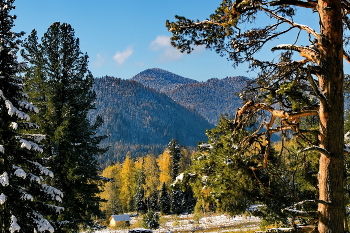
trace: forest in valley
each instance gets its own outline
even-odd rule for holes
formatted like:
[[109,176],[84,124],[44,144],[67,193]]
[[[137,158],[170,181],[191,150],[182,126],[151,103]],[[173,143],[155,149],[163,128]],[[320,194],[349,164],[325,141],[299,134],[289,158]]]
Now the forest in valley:
[[[287,227],[290,232],[343,233],[348,232],[350,124],[349,115],[344,104],[350,89],[349,75],[344,74],[344,63],[350,61],[347,49],[350,39],[346,33],[350,27],[350,2],[340,0],[291,0],[261,1],[223,0],[214,13],[203,22],[176,15],[174,21],[166,20],[166,27],[172,35],[171,44],[182,52],[191,53],[196,46],[202,46],[228,58],[234,67],[248,61],[250,70],[256,72],[256,77],[250,80],[240,77],[228,77],[222,80],[227,84],[221,85],[221,80],[212,79],[205,83],[199,83],[168,73],[170,78],[162,81],[166,88],[157,89],[161,82],[150,83],[140,74],[128,81],[106,76],[97,80],[88,69],[88,55],[80,50],[80,42],[70,24],[57,22],[51,24],[42,36],[34,29],[25,38],[23,33],[12,32],[16,17],[11,14],[15,0],[0,0],[0,232],[70,232],[95,231],[106,226],[108,217],[113,214],[130,213],[142,217],[144,227],[158,229],[160,215],[224,213],[231,215],[251,215],[259,217],[262,230],[274,227]],[[216,108],[209,114],[204,114],[206,103],[197,90],[227,99],[226,93],[217,92],[209,86],[221,86],[222,90],[230,83],[241,87],[240,104],[234,113],[219,115]],[[103,166],[98,160],[114,145],[103,144],[110,136],[134,144],[139,137],[154,151],[139,156],[127,151],[123,160],[112,154]],[[97,93],[107,85],[99,85],[99,81],[107,82],[119,89],[124,82],[123,95],[138,96],[143,110],[139,113],[110,93],[100,92],[115,100],[108,103],[99,100]],[[163,137],[153,138],[157,125],[161,129],[168,127],[158,115],[147,116],[156,102],[175,117],[169,120],[182,130],[175,139],[168,134],[173,128],[163,131]],[[271,61],[259,60],[254,56],[275,39],[288,33],[293,41],[273,46],[270,50],[281,53]],[[294,21],[301,9],[311,10],[319,22],[319,28],[315,29]],[[110,105],[109,112],[118,104],[128,111],[131,120],[119,110],[109,116],[95,110],[103,104]],[[255,27],[255,22],[266,16],[272,23]],[[127,124],[134,126],[135,131],[124,130],[121,137],[117,131]],[[204,103],[195,110],[194,101],[186,100],[187,95]],[[206,136],[195,146],[193,140],[201,134]],[[138,127],[137,120],[156,128]],[[190,138],[192,148],[186,147],[186,135]],[[163,149],[157,148],[157,143],[167,146]],[[196,132],[185,131],[192,126]],[[112,132],[108,132],[112,126],[118,127]],[[147,70],[152,75],[158,70]]]

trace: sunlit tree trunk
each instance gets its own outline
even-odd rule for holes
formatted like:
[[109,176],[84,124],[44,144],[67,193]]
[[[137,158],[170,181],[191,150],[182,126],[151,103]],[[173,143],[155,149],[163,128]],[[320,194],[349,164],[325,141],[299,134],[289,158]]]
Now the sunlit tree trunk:
[[318,3],[318,10],[320,14],[320,25],[321,29],[320,44],[320,66],[322,70],[319,76],[319,84],[322,91],[326,97],[327,102],[321,102],[319,111],[320,125],[320,145],[330,153],[328,157],[322,153],[320,158],[319,181],[319,196],[320,200],[326,202],[319,204],[318,208],[319,214],[319,222],[318,229],[320,233],[332,232],[333,233],[339,233],[344,232],[344,221],[345,217],[344,204],[344,165],[343,152],[344,132],[343,119],[344,109],[343,86],[344,78],[343,71],[342,44],[343,46],[342,35],[341,1],[327,0],[320,0]]

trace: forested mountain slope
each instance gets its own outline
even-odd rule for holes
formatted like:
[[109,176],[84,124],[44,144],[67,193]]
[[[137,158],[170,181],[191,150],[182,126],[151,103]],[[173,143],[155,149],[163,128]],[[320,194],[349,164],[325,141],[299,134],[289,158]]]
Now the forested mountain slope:
[[[99,133],[109,135],[109,138],[104,141],[103,144],[111,147],[105,156],[109,159],[113,161],[112,157],[119,156],[127,151],[143,152],[147,153],[158,148],[157,145],[163,147],[172,139],[178,140],[181,145],[190,146],[196,146],[198,141],[206,141],[205,130],[215,127],[207,121],[201,116],[193,111],[191,111],[178,104],[166,95],[144,86],[137,82],[130,80],[124,80],[111,77],[95,78],[94,90],[97,96],[96,105],[96,109],[90,113],[91,120],[94,120],[97,114],[101,115],[104,121],[103,125],[99,128]],[[138,147],[131,150],[130,147]]]
[[211,124],[217,124],[220,116],[220,114],[228,114],[232,117],[237,109],[242,103],[242,102],[238,95],[245,86],[249,79],[244,77],[228,77],[223,79],[218,79],[214,78],[205,82],[183,85],[174,90],[167,93],[166,94],[178,103],[188,108],[193,109],[207,119]]
[[145,86],[152,88],[160,92],[167,93],[185,84],[188,84],[197,83],[198,81],[180,76],[165,70],[157,68],[152,68],[154,69],[148,69],[139,73],[139,74],[135,75],[131,80],[138,82],[144,85]]
[[213,124],[217,124],[220,114],[226,114],[233,115],[242,102],[237,95],[246,86],[246,82],[250,80],[245,77],[237,76],[239,77],[229,77],[222,79],[213,78],[205,82],[198,82],[194,80],[182,77],[161,69],[148,69],[132,77],[132,80],[136,81],[148,87],[153,88],[161,92],[166,94],[178,103],[187,108],[192,109],[201,115]]

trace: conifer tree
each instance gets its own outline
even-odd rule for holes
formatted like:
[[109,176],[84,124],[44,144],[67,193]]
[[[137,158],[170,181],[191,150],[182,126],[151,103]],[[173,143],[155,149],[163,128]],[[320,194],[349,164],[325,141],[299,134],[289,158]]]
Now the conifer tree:
[[43,150],[52,157],[47,163],[57,175],[52,180],[52,184],[62,190],[65,196],[63,203],[65,210],[57,220],[61,221],[66,224],[59,227],[61,232],[77,232],[80,226],[85,227],[92,227],[94,216],[100,215],[99,206],[100,199],[97,195],[100,191],[101,179],[98,175],[98,167],[96,156],[106,150],[99,147],[99,143],[105,137],[96,135],[96,130],[103,123],[100,117],[92,125],[87,117],[88,112],[94,107],[95,94],[92,89],[93,77],[88,68],[88,56],[80,51],[79,40],[76,36],[70,24],[57,22],[52,24],[42,38],[40,44],[35,29],[23,43],[22,57],[28,62],[29,66],[25,76],[28,86],[27,91],[29,95],[38,106],[42,113],[41,117],[32,117],[35,122],[41,125],[41,132],[48,136]]
[[169,142],[168,147],[170,157],[172,160],[171,166],[172,178],[173,182],[175,180],[179,172],[180,168],[180,160],[182,156],[180,146],[177,140],[173,139]]
[[179,215],[179,214],[183,213],[184,209],[182,205],[183,203],[184,194],[182,190],[179,188],[174,188],[171,192],[170,197],[170,201],[171,213]]
[[170,197],[168,192],[167,187],[165,183],[163,183],[162,187],[160,192],[159,203],[160,210],[162,214],[169,214],[170,212]]
[[[344,176],[345,172],[344,153],[344,60],[350,63],[350,55],[348,51],[350,37],[344,32],[350,28],[350,1],[338,0],[277,0],[273,1],[251,0],[223,0],[215,12],[203,21],[188,19],[184,17],[176,16],[177,22],[166,22],[167,28],[172,33],[171,44],[182,51],[190,53],[195,46],[202,45],[232,60],[234,67],[245,62],[250,62],[250,68],[258,70],[258,76],[247,92],[242,95],[245,104],[238,110],[235,118],[236,130],[244,128],[247,121],[258,114],[264,113],[267,117],[261,124],[259,130],[242,140],[238,147],[247,150],[255,150],[246,146],[253,142],[263,142],[260,148],[262,157],[261,166],[254,166],[257,171],[269,168],[269,160],[272,142],[272,135],[278,132],[291,132],[297,136],[296,140],[303,145],[299,152],[312,155],[316,151],[319,155],[318,190],[319,197],[309,202],[318,203],[312,214],[317,220],[319,233],[337,233],[349,230],[344,228],[346,219],[344,192]],[[270,46],[271,51],[281,51],[279,59],[268,61],[258,60],[256,55],[262,49]],[[319,124],[318,129],[302,127],[299,123],[301,119],[309,116],[317,116]],[[313,28],[305,24],[314,21],[318,28]],[[283,43],[275,41],[283,36]],[[306,15],[310,17],[297,17]],[[292,213],[293,208],[288,209]],[[302,203],[298,201],[295,205]]]
[[0,7],[0,116],[0,232],[54,232],[53,223],[48,220],[47,216],[59,214],[64,209],[55,205],[55,201],[61,201],[62,196],[62,192],[46,183],[48,177],[53,177],[54,173],[43,165],[47,154],[38,154],[43,152],[42,148],[38,145],[45,136],[34,131],[38,126],[30,121],[29,112],[38,113],[38,108],[28,101],[28,96],[23,90],[24,83],[23,79],[19,77],[19,73],[23,72],[24,64],[17,61],[16,53],[21,42],[20,38],[25,33],[15,33],[11,31],[16,16],[10,15],[10,11],[14,9],[14,0],[0,0]]
[[138,179],[137,186],[137,190],[135,196],[135,207],[137,212],[141,214],[143,214],[147,212],[147,207],[145,201],[145,192],[144,188],[145,182],[145,176],[143,171],[141,169]]
[[153,191],[148,197],[148,210],[157,211],[159,211],[159,207],[158,198],[159,194],[158,190],[153,190]]

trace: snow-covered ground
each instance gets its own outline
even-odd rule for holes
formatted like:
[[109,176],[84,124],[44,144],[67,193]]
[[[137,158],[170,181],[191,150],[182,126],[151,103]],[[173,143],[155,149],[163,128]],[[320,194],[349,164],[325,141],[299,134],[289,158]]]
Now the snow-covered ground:
[[[177,232],[214,232],[218,232],[237,231],[245,229],[251,229],[258,230],[258,226],[260,221],[259,218],[254,217],[238,216],[231,217],[227,215],[214,215],[200,218],[197,222],[194,220],[194,216],[192,215],[168,216],[162,217],[160,223],[161,225],[159,229],[153,231],[154,233]],[[106,230],[94,232],[96,233],[127,233],[129,230]],[[131,227],[137,222],[137,218],[131,218]]]

